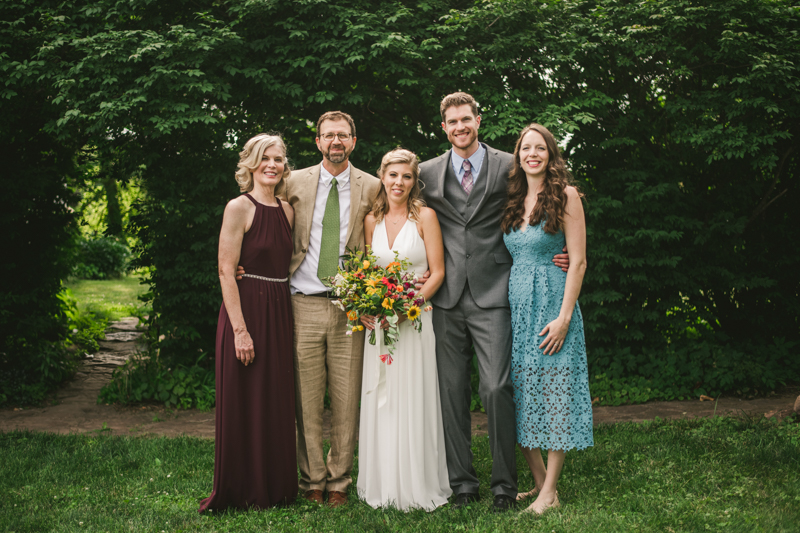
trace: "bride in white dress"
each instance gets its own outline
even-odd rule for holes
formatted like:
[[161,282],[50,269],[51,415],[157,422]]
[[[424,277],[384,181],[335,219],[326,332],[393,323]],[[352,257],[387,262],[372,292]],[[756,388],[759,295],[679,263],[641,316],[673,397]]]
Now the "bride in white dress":
[[[446,503],[452,492],[449,486],[435,353],[435,340],[430,311],[422,314],[422,331],[418,333],[410,322],[401,317],[399,339],[396,344],[392,364],[381,363],[379,355],[388,351],[381,343],[383,335],[376,335],[376,345],[365,344],[360,421],[357,492],[372,507],[393,507],[403,510],[420,508],[431,511]],[[420,197],[418,159],[412,152],[399,148],[385,154],[378,172],[383,184],[372,212],[365,218],[365,238],[382,267],[394,261],[394,251],[411,262],[411,269],[421,278],[428,269],[430,276],[419,291],[428,302],[442,284],[444,277],[444,254],[440,227],[434,211],[426,207]],[[362,321],[369,330],[378,325],[375,317],[363,317]]]

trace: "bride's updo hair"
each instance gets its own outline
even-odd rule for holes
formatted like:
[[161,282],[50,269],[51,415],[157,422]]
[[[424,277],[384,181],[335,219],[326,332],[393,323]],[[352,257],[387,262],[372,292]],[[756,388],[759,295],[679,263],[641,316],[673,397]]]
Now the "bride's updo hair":
[[383,182],[383,180],[387,167],[394,164],[406,164],[410,165],[414,183],[409,195],[407,205],[409,214],[409,218],[415,222],[420,222],[420,217],[421,209],[425,207],[425,203],[421,196],[421,190],[419,180],[419,161],[417,155],[408,150],[399,147],[383,155],[380,167],[377,172],[382,184],[378,192],[374,202],[372,212],[379,223],[389,211],[388,197]]
[[235,176],[241,192],[251,192],[254,187],[253,172],[259,167],[265,150],[277,144],[282,150],[284,158],[284,171],[280,181],[276,186],[274,192],[275,196],[283,196],[286,186],[285,180],[290,176],[292,170],[286,157],[286,147],[282,139],[279,135],[262,133],[253,137],[246,142],[243,149],[239,154],[240,158]]

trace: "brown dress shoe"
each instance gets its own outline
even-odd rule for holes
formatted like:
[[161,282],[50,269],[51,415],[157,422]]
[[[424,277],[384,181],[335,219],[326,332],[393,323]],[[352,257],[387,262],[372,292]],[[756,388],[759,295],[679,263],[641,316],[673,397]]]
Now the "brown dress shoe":
[[323,492],[320,490],[308,490],[302,495],[305,499],[311,502],[321,505],[323,504]]
[[335,508],[347,504],[347,494],[344,492],[332,491],[328,491],[328,504],[331,508]]

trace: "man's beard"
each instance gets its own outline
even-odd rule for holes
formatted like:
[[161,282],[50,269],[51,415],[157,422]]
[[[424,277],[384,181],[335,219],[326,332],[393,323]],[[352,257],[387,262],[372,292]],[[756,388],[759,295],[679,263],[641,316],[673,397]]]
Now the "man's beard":
[[334,154],[331,153],[331,147],[329,147],[328,151],[323,153],[324,157],[332,163],[337,164],[344,162],[349,156],[350,152],[347,151],[346,147],[343,147],[341,152]]

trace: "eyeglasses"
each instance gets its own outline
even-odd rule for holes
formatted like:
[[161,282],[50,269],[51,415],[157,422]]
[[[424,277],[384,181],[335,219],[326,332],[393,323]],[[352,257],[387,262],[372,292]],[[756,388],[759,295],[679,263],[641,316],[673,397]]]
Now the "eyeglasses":
[[349,140],[353,135],[349,133],[333,133],[329,132],[321,135],[321,138],[326,141],[331,141],[337,137],[341,141],[345,141]]

